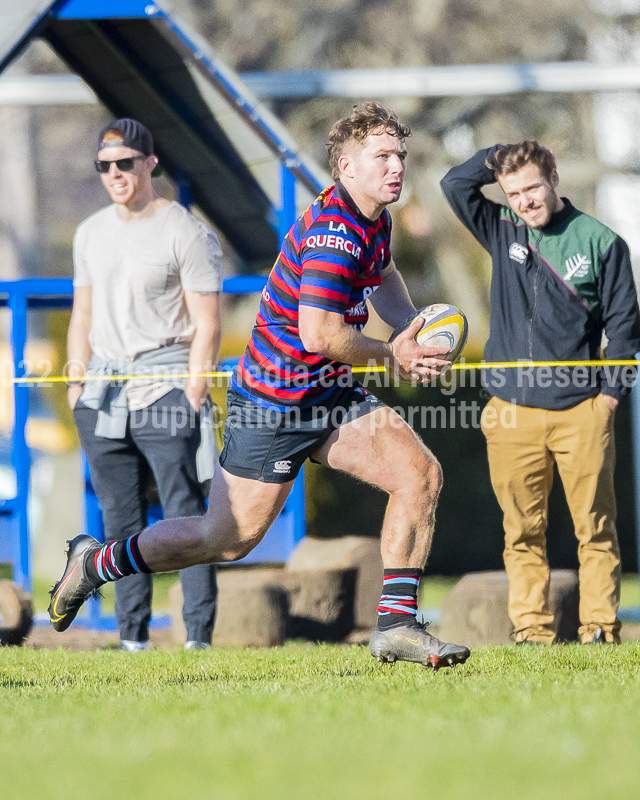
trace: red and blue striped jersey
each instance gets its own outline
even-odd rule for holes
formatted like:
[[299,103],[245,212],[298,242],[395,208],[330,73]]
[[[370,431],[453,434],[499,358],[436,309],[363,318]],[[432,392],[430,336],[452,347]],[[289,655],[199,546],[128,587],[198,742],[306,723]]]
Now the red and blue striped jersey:
[[323,192],[294,224],[285,239],[262,295],[259,311],[250,341],[233,377],[233,387],[242,395],[263,406],[284,410],[294,406],[305,407],[323,402],[350,373],[352,367],[306,351],[299,335],[298,321],[299,305],[305,305],[342,314],[346,322],[361,330],[368,320],[367,298],[381,285],[381,271],[390,263],[391,218],[385,208],[376,222],[368,219],[361,213],[344,187],[339,182]]

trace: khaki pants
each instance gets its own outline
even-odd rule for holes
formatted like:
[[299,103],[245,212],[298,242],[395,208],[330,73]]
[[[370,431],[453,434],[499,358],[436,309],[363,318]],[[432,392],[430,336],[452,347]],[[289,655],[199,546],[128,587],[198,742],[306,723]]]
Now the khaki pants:
[[548,605],[549,575],[545,537],[548,515],[548,499],[553,477],[553,461],[557,464],[578,540],[581,639],[588,642],[601,627],[608,641],[619,641],[620,622],[617,617],[620,593],[620,558],[615,524],[616,510],[613,482],[615,456],[612,413],[600,395],[567,410],[556,411],[512,405],[497,398],[490,399],[482,414],[482,429],[487,441],[492,485],[504,515],[505,546],[504,559],[509,579],[509,614],[515,628],[516,642],[526,639],[550,643],[554,640],[553,618]]

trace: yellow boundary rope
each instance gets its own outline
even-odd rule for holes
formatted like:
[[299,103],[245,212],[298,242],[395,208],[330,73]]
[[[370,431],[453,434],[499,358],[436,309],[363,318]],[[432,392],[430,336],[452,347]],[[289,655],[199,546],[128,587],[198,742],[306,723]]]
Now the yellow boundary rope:
[[[72,378],[63,375],[49,376],[27,376],[15,378],[0,378],[0,385],[7,386],[18,384],[48,384],[65,383],[72,380],[77,382],[98,381],[114,381],[119,382],[131,380],[161,381],[165,380],[186,379],[193,377],[202,378],[229,378],[235,370],[192,373],[158,374],[81,376]],[[558,361],[483,362],[456,363],[451,366],[450,370],[491,369],[501,369],[550,367],[605,366],[637,366],[640,361],[633,359],[621,360]],[[357,374],[376,373],[386,372],[386,366],[373,366],[371,367],[352,367],[352,372]]]

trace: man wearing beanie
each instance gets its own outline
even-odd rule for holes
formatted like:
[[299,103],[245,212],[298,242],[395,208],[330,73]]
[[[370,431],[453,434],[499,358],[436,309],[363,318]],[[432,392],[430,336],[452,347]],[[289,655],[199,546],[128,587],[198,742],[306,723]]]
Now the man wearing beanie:
[[[185,208],[156,194],[151,177],[158,164],[150,131],[134,119],[119,119],[101,131],[95,165],[112,203],[81,223],[74,238],[74,304],[68,334],[68,398],[103,513],[106,542],[120,540],[142,531],[147,525],[149,479],[153,474],[165,518],[201,515],[205,510],[205,494],[200,484],[211,477],[211,466],[216,462],[207,379],[174,376],[209,372],[217,360],[220,338],[221,251],[216,234],[194,218]],[[200,565],[181,570],[188,649],[201,649],[209,645],[214,623],[217,591],[214,565]],[[122,649],[135,652],[147,649],[151,611],[151,575],[141,573],[122,579],[116,588],[116,608]],[[99,379],[113,374],[126,376],[123,380]],[[83,383],[84,374],[93,379]]]

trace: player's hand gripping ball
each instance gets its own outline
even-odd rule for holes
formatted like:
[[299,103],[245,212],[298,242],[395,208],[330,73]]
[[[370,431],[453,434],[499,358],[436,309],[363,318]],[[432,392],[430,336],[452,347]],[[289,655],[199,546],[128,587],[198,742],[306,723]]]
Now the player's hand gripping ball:
[[416,342],[421,346],[437,348],[443,353],[450,351],[446,357],[452,363],[458,360],[466,344],[468,333],[468,322],[462,311],[452,305],[446,304],[435,304],[423,308],[415,312],[393,331],[389,341],[393,341],[396,337],[410,326],[415,319],[419,317],[423,320],[423,324],[414,337]]

